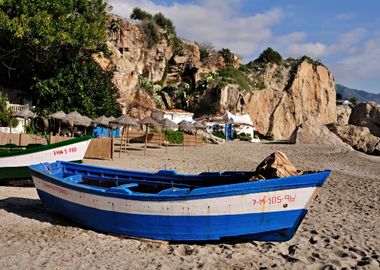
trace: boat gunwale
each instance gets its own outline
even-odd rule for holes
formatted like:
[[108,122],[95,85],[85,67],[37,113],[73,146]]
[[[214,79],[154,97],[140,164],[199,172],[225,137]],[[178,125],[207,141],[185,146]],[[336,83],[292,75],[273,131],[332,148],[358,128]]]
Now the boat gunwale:
[[73,144],[83,142],[92,139],[92,137],[88,135],[84,136],[67,140],[51,144],[38,146],[27,149],[8,151],[10,150],[0,150],[0,160],[3,158],[26,155],[49,150],[64,146],[71,145]]

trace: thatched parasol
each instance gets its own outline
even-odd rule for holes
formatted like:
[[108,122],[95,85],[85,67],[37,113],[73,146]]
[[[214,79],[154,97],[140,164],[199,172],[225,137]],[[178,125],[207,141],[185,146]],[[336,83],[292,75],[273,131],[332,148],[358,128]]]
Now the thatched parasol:
[[92,122],[92,119],[88,118],[87,116],[83,116],[79,113],[75,111],[73,112],[71,112],[65,116],[62,120],[63,122],[67,123],[72,127],[76,126],[80,126],[85,127],[85,128],[90,126]]
[[113,137],[113,133],[112,132],[114,131],[111,131],[117,127],[117,124],[113,123],[110,123],[115,120],[117,119],[113,116],[109,116],[111,117],[108,117],[108,121],[109,133],[109,137],[111,134],[111,137]]
[[193,131],[195,128],[195,126],[189,122],[185,120],[181,121],[178,125],[179,129],[183,131]]
[[154,111],[153,113],[152,111],[151,118],[159,122],[163,120],[164,118],[164,114],[162,112],[158,111]]
[[202,129],[206,129],[206,126],[204,125],[199,121],[197,121],[197,123],[196,121],[194,125],[195,131],[195,148],[197,145],[197,136],[198,130]]
[[162,126],[164,128],[169,129],[173,129],[178,128],[178,125],[174,122],[169,119],[166,118],[164,119],[159,122]]
[[189,122],[185,120],[181,121],[178,125],[180,131],[181,130],[183,133],[183,142],[182,146],[184,150],[185,144],[185,131],[190,132],[194,130],[195,130],[195,126]]
[[92,124],[96,126],[100,126],[101,128],[101,137],[103,137],[103,128],[105,127],[109,132],[109,118],[108,118],[104,115],[101,116],[97,118],[92,121]]
[[113,116],[109,116],[111,117],[108,117],[109,122],[111,122],[117,119]]
[[152,118],[148,116],[146,117],[140,121],[140,125],[141,124],[146,126],[145,143],[144,148],[144,155],[146,155],[147,143],[148,132],[149,128],[157,128],[161,127],[161,124]]
[[[26,131],[26,121],[27,119],[35,116],[35,113],[34,113],[28,109],[23,109],[25,110],[19,111],[17,112],[12,115],[12,117],[16,117],[23,118],[24,120],[24,134]],[[21,137],[21,134],[20,135]]]
[[120,157],[122,148],[124,133],[125,135],[125,128],[127,129],[126,140],[124,144],[124,148],[126,152],[126,146],[127,142],[129,145],[129,127],[132,126],[139,126],[138,122],[133,118],[128,115],[123,115],[109,122],[111,126],[117,124],[115,125],[126,127],[124,128],[121,136],[120,145],[119,157]]
[[148,127],[154,128],[158,128],[161,127],[161,124],[155,120],[151,117],[148,116],[146,117],[140,121],[140,124],[144,125]]
[[49,118],[50,118],[58,120],[62,120],[66,117],[66,113],[62,111],[59,111],[54,113],[50,115],[49,114]]
[[17,112],[12,115],[13,117],[17,117],[25,119],[27,119],[35,116],[35,113],[34,113],[28,109],[23,109],[25,110],[19,111]]
[[108,127],[109,123],[110,120],[104,115],[101,116],[93,120],[93,124],[102,126],[107,127]]
[[54,113],[50,115],[49,114],[49,118],[56,120],[58,120],[59,125],[58,130],[58,134],[60,134],[61,130],[61,126],[62,120],[66,117],[66,113],[62,111],[59,111]]
[[[164,129],[165,127],[165,140],[166,142],[166,137],[167,133],[166,135],[168,129],[173,129],[178,128],[178,125],[174,122],[169,119],[166,118],[162,120],[161,119],[160,124],[161,124]],[[167,153],[167,149],[168,143],[166,143],[166,151]]]

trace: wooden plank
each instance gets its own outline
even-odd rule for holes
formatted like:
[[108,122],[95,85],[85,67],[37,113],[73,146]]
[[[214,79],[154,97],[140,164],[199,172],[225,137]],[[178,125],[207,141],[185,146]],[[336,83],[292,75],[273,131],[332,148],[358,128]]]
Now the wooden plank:
[[108,159],[112,159],[113,157],[113,139],[111,138],[93,138],[90,143],[85,155],[85,158]]

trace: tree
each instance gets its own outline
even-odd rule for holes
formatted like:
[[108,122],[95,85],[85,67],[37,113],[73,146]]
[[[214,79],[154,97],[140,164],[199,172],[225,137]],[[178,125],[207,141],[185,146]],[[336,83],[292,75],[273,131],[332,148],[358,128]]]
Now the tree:
[[199,43],[200,57],[202,59],[203,59],[207,58],[210,54],[211,53],[215,51],[215,49],[211,42],[204,42],[200,44]]
[[8,109],[7,105],[8,99],[6,95],[2,94],[1,90],[0,92],[0,126],[3,127],[11,126],[12,127],[16,127],[18,123],[17,119],[13,118],[12,119],[12,114],[10,110]]
[[68,109],[72,111],[77,111],[90,117],[95,118],[100,115],[117,116],[121,114],[120,106],[116,103],[116,99],[119,97],[118,90],[112,82],[112,73],[103,71],[99,65],[95,62],[91,56],[82,56],[78,55],[68,66],[63,67],[57,72],[57,76],[45,80],[41,80],[35,85],[40,93],[38,103],[47,105],[38,107],[41,114],[50,114],[59,110],[67,111]]
[[234,60],[234,54],[227,48],[222,48],[218,53],[222,56],[226,64],[232,64]]
[[260,55],[255,61],[255,62],[260,63],[273,63],[280,64],[282,61],[282,56],[276,51],[269,47],[267,49],[263,51]]
[[138,20],[142,20],[140,21],[146,20],[150,20],[154,17],[152,15],[145,11],[137,7],[135,8],[134,8],[130,16],[131,19]]
[[344,98],[343,97],[341,93],[336,93],[336,100],[340,100]]
[[[17,88],[28,92],[39,109],[49,111],[53,102],[62,102],[65,110],[70,110],[70,103],[63,102],[76,99],[81,100],[85,97],[100,98],[88,101],[94,106],[104,99],[109,101],[108,97],[114,97],[114,86],[110,80],[106,79],[106,86],[101,80],[110,75],[106,72],[99,71],[103,75],[95,76],[88,74],[89,78],[67,82],[72,89],[59,101],[47,102],[46,93],[62,92],[61,86],[62,71],[67,78],[77,78],[75,66],[79,61],[82,65],[89,65],[88,69],[92,69],[93,63],[90,59],[92,54],[100,52],[107,52],[106,40],[107,26],[107,4],[102,0],[69,0],[65,1],[55,0],[40,0],[28,1],[2,0],[0,4],[0,56],[0,79],[3,84],[11,88]],[[104,85],[97,96],[92,94],[92,84]],[[89,110],[89,106],[84,106],[79,109],[84,113],[90,115],[94,112]],[[115,99],[112,104],[117,106]]]
[[348,99],[351,103],[354,108],[358,103],[358,99],[356,97],[352,97]]

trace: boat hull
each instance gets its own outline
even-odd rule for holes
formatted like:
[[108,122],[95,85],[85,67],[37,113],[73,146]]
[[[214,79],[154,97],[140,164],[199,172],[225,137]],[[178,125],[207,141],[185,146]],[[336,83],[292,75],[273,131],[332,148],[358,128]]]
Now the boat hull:
[[11,152],[6,154],[0,155],[0,180],[13,180],[30,178],[30,174],[28,170],[28,166],[35,164],[47,162],[50,163],[60,160],[65,161],[80,161],[83,159],[90,142],[90,136],[81,138],[70,140],[48,145],[39,146],[29,150],[23,150]]
[[327,171],[323,174],[318,176],[314,184],[307,184],[295,185],[291,188],[283,188],[271,185],[256,187],[254,182],[246,184],[244,189],[233,189],[229,191],[222,186],[219,193],[201,193],[185,196],[131,196],[127,194],[111,194],[96,189],[90,190],[83,190],[78,184],[74,187],[50,177],[46,174],[32,172],[34,183],[42,203],[74,221],[85,226],[102,232],[151,239],[179,241],[199,241],[220,240],[224,238],[244,239],[268,241],[286,241],[292,238],[302,220],[305,216],[312,201],[317,194],[321,184],[329,173]]

